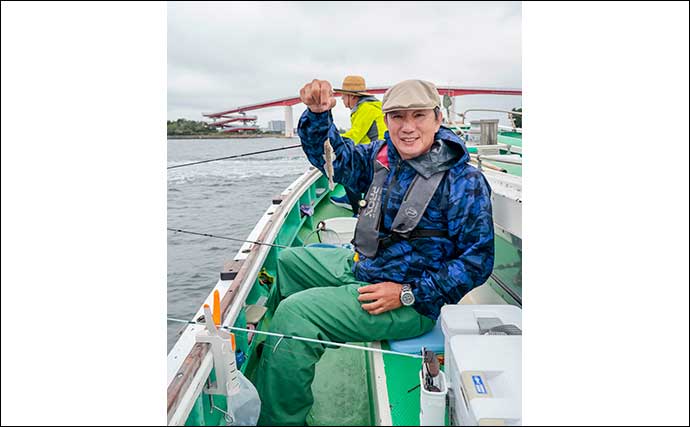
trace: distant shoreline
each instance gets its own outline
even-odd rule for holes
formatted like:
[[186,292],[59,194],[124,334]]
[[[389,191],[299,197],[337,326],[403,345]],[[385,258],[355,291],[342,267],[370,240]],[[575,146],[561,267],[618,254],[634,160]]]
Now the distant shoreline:
[[227,134],[222,134],[218,135],[214,134],[209,134],[205,135],[167,135],[167,139],[232,139],[239,138],[237,139],[252,138],[291,138],[285,136],[282,134],[239,134],[235,135]]

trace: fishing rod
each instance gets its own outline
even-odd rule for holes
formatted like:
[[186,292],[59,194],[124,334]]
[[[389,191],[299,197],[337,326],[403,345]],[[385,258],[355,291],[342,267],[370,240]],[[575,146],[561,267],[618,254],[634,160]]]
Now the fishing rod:
[[[229,330],[260,334],[271,336],[280,337],[280,339],[276,345],[276,346],[284,339],[291,339],[299,341],[337,346],[347,348],[355,349],[372,352],[422,359],[423,355],[410,354],[381,349],[359,346],[351,344],[341,343],[288,335],[236,327],[222,326],[218,326],[219,328]],[[196,325],[205,325],[205,324],[193,321],[179,319],[168,317],[167,320],[171,321]]]
[[194,235],[202,236],[221,239],[241,242],[254,243],[252,244],[271,246],[281,248],[290,248],[287,246],[281,245],[261,242],[241,239],[223,236],[219,236],[206,233],[201,233],[184,230],[181,229],[167,228],[168,232],[169,231],[184,233]]
[[199,161],[182,164],[170,166],[167,167],[167,169],[171,169],[183,167],[193,165],[212,162],[216,161],[236,158],[253,155],[271,152],[301,147],[301,144],[277,148],[242,154],[218,158]]

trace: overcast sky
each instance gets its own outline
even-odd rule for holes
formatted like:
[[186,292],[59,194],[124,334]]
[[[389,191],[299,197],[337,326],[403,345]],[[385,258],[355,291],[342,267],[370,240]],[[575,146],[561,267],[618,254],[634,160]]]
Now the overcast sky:
[[[328,80],[337,88],[347,74],[364,75],[368,86],[386,86],[409,78],[420,78],[442,85],[521,88],[521,2],[394,2],[333,3],[325,2],[232,2],[226,3],[168,2],[168,119],[173,120],[182,117],[195,120],[206,120],[202,114],[289,96],[296,96],[304,83],[315,78]],[[258,124],[264,127],[269,120],[284,120],[284,106],[249,112],[258,115]],[[334,112],[335,122],[342,128],[349,128],[349,112],[339,99]],[[520,105],[520,97],[493,97],[509,107]],[[296,123],[305,106],[300,104],[293,107],[293,116]]]

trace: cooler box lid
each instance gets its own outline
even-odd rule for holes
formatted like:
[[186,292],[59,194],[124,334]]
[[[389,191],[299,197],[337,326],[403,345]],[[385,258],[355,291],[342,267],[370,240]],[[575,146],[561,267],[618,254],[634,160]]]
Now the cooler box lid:
[[521,309],[516,306],[504,304],[496,305],[466,304],[458,304],[454,305],[444,305],[441,310],[441,317],[442,331],[446,337],[451,337],[455,335],[478,335],[480,331],[478,319],[486,319],[497,318],[504,324],[513,324],[522,330],[521,315]]

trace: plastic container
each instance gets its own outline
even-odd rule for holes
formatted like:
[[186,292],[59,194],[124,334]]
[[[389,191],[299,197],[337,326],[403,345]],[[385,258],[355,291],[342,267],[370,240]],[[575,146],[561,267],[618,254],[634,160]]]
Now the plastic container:
[[354,237],[354,233],[357,222],[357,218],[347,217],[335,217],[337,218],[332,218],[322,221],[324,222],[326,231],[320,233],[322,243],[341,244],[349,244]]
[[477,305],[472,304],[468,305],[444,305],[441,310],[441,325],[444,337],[444,348],[446,356],[445,361],[445,371],[451,379],[455,377],[455,370],[453,357],[447,357],[450,350],[450,341],[453,336],[460,335],[479,335],[480,331],[478,320],[480,318],[497,318],[504,324],[513,324],[522,329],[521,316],[521,309],[515,306],[503,304],[493,305],[487,305],[481,304]]
[[522,336],[476,335],[457,335],[451,339],[449,351],[455,367],[449,378],[453,388],[452,415],[451,425],[500,425],[513,426],[522,425],[521,400],[522,381],[521,362]]

